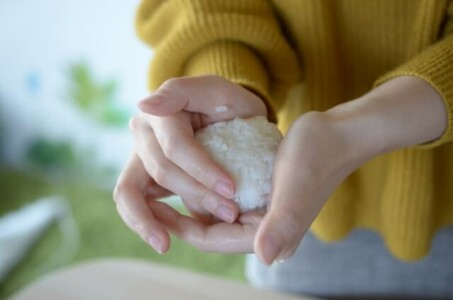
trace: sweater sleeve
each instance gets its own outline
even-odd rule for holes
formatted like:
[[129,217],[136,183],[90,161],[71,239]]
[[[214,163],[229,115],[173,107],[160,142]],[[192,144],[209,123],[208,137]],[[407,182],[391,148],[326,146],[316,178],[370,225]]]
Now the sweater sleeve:
[[286,39],[273,12],[271,4],[265,0],[232,0],[224,1],[202,0],[142,0],[136,19],[136,27],[139,37],[154,49],[155,53],[149,69],[149,89],[155,89],[166,80],[173,77],[213,74],[222,76],[255,92],[266,101],[271,116],[274,116],[283,103],[288,88],[298,80],[300,67],[295,53]]
[[422,145],[419,145],[418,148],[432,148],[453,141],[453,1],[448,7],[443,29],[443,33],[441,39],[425,49],[407,62],[386,74],[385,74],[375,82],[375,86],[398,76],[413,76],[426,81],[440,94],[443,99],[447,115],[447,128],[440,138]]

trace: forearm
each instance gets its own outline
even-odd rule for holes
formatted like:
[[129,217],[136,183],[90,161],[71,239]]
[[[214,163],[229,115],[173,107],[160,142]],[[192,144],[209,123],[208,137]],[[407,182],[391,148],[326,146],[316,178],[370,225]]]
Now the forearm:
[[441,97],[433,87],[423,80],[414,77],[402,76],[391,80],[376,88],[358,99],[339,105],[326,112],[349,133],[348,139],[354,144],[359,146],[362,153],[366,156],[371,157],[391,151],[422,144],[439,138],[446,129],[447,125],[447,117],[446,108]]

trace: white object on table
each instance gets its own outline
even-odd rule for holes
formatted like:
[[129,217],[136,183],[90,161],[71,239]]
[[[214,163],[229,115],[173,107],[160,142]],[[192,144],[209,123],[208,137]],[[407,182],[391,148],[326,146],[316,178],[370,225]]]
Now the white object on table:
[[163,299],[203,300],[210,299],[222,300],[243,299],[252,300],[256,299],[265,300],[308,300],[313,298],[302,297],[254,289],[245,284],[228,280],[213,276],[204,275],[163,265],[143,261],[119,259],[110,259],[91,262],[78,265],[52,273],[38,280],[13,296],[11,300],[46,300],[50,299],[69,300],[83,300],[94,299],[99,300],[132,299],[136,300]]
[[72,219],[69,207],[65,198],[58,196],[50,196],[38,199],[32,203],[16,211],[11,212],[5,215],[0,218],[0,283],[4,280],[9,271],[24,257],[33,245],[46,231],[53,222],[57,221],[64,235],[64,241],[71,239],[70,243],[66,243],[70,248],[65,247],[61,253],[53,253],[53,259],[70,254],[77,250],[78,246],[78,235],[77,228]]

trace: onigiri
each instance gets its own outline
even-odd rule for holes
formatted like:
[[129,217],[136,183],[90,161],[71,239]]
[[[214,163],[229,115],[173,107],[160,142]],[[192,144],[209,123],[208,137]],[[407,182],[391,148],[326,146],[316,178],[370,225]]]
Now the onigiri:
[[219,122],[212,124],[197,131],[195,135],[198,142],[202,144],[213,160],[220,164],[234,179],[236,185],[233,200],[237,203],[241,213],[265,207],[272,188],[272,179],[273,167],[278,146],[282,138],[282,136],[275,124],[271,123],[263,116],[253,117],[254,118],[245,119],[237,118],[231,121]]

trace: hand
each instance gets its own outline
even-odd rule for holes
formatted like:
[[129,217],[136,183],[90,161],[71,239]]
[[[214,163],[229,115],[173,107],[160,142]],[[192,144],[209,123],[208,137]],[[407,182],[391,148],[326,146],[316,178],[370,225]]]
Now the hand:
[[332,117],[325,113],[312,112],[302,116],[294,123],[279,147],[274,172],[273,192],[267,215],[263,212],[254,212],[243,214],[235,224],[224,223],[206,224],[198,220],[180,214],[164,203],[149,202],[150,207],[159,221],[170,231],[187,242],[204,251],[231,253],[256,252],[263,262],[270,264],[277,258],[286,258],[292,255],[306,231],[331,193],[348,175],[362,164],[367,158],[365,149],[357,145],[361,138],[361,131],[355,130],[353,124]]
[[125,168],[117,183],[114,194],[119,213],[127,224],[159,252],[165,252],[170,244],[168,233],[155,218],[153,214],[146,206],[145,200],[155,201],[159,197],[173,193],[181,196],[187,208],[196,216],[205,222],[211,220],[213,215],[231,224],[237,218],[238,210],[234,202],[230,200],[234,193],[234,183],[231,177],[217,164],[210,159],[208,155],[194,139],[194,131],[211,123],[241,117],[248,117],[267,114],[265,104],[259,97],[242,87],[217,76],[202,76],[171,79],[140,103],[141,112],[131,119],[131,129],[136,141],[136,154]]
[[264,263],[271,264],[275,259],[288,257],[292,255],[314,219],[328,198],[335,189],[349,174],[374,157],[387,152],[432,141],[440,137],[447,127],[447,117],[446,108],[439,93],[429,84],[417,78],[404,76],[389,81],[360,98],[340,105],[326,112],[311,112],[300,117],[292,126],[279,148],[274,173],[273,191],[268,213],[251,213],[241,216],[235,224],[206,224],[186,216],[182,216],[165,204],[153,202],[148,204],[162,224],[177,236],[204,251],[233,253],[240,252],[255,252]]
[[305,234],[327,200],[344,179],[374,155],[373,148],[368,146],[368,138],[363,139],[363,135],[367,133],[348,119],[337,118],[325,112],[310,112],[299,118],[292,126],[279,148],[274,171],[273,191],[269,210],[258,229],[254,243],[254,249],[259,258],[266,264],[270,264],[275,260],[288,258],[293,255]]
[[447,129],[447,109],[440,93],[427,82],[416,77],[402,76],[388,81],[359,98],[339,105],[324,113],[309,113],[298,119],[289,132],[279,150],[275,172],[271,207],[259,228],[255,240],[255,250],[262,261],[269,264],[276,258],[286,258],[294,253],[302,237],[328,198],[339,184],[351,173],[372,158],[388,152],[426,143],[438,139]]

